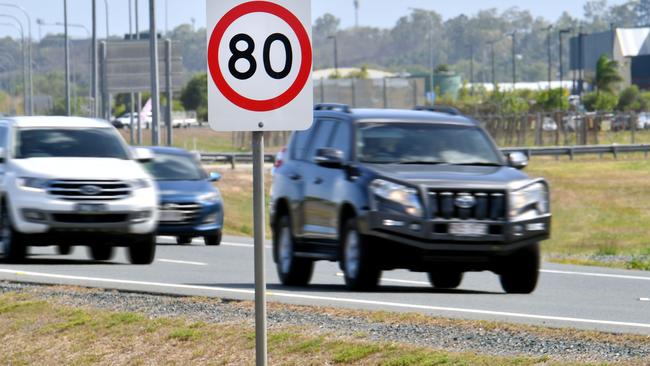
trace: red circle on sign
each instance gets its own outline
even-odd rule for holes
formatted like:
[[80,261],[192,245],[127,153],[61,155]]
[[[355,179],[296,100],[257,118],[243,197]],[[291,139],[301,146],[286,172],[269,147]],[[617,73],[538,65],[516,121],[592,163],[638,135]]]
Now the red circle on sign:
[[[232,103],[246,110],[258,112],[265,112],[278,109],[288,104],[300,93],[310,77],[312,65],[312,51],[308,34],[297,17],[284,7],[267,1],[251,1],[237,6],[224,15],[213,30],[208,47],[208,65],[212,79],[222,94]],[[226,31],[236,20],[248,14],[258,12],[267,13],[277,16],[287,23],[297,36],[301,49],[301,65],[295,81],[285,92],[274,98],[263,100],[250,99],[241,95],[229,85],[220,69],[219,47]]]

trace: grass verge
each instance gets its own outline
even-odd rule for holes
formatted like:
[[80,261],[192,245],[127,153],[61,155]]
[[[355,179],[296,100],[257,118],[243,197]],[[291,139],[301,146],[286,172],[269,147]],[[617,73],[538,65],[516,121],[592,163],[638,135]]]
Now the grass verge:
[[[23,365],[78,364],[198,364],[239,365],[252,364],[254,360],[254,331],[246,321],[216,324],[192,321],[178,318],[150,318],[134,313],[120,313],[94,309],[69,307],[38,300],[27,294],[8,293],[0,296],[0,340],[3,345],[0,355],[0,364]],[[376,365],[554,365],[558,364],[547,357],[491,356],[469,353],[456,353],[392,343],[371,342],[363,339],[341,337],[331,334],[321,334],[316,330],[304,327],[287,327],[280,329],[276,328],[269,332],[269,363],[275,365],[329,365],[333,364]]]

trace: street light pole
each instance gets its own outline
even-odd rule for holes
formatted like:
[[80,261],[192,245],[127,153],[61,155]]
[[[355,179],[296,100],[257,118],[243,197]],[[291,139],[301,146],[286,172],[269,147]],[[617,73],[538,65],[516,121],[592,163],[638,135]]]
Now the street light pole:
[[98,110],[98,76],[97,33],[97,7],[96,0],[92,0],[92,11],[91,9],[92,17],[92,46],[91,44],[92,52],[92,61],[91,96],[93,103],[92,114],[95,118],[99,115]]
[[337,38],[335,35],[331,35],[327,38],[333,40],[334,62],[335,74],[337,78],[339,77],[338,58],[338,47]]
[[562,35],[565,34],[569,34],[571,31],[571,29],[560,29],[558,35],[559,33],[559,66],[560,82],[562,90],[563,90],[564,73],[563,56],[563,39]]
[[67,0],[63,0],[64,12],[64,37],[65,61],[65,82],[66,104],[66,115],[69,116],[71,115],[70,86],[70,76],[69,53],[68,30],[68,13]]
[[513,31],[512,34],[508,35],[512,38],[512,72],[513,88],[513,92],[516,88],[516,75],[517,77],[516,70],[516,31]]
[[156,23],[156,16],[155,12],[156,8],[156,0],[149,0],[150,33],[150,59],[151,65],[150,69],[151,77],[151,90],[152,112],[152,146],[159,146],[159,122],[160,118],[159,99],[159,75],[158,52],[157,30]]
[[549,25],[547,29],[548,32],[547,37],[548,59],[548,89],[551,90],[552,76],[552,61],[551,40],[551,33],[553,26]]
[[497,84],[496,80],[495,61],[495,55],[494,46],[496,42],[496,40],[492,40],[494,41],[489,41],[488,44],[490,45],[491,53],[491,76],[492,82],[495,90],[496,92]]
[[33,94],[33,67],[32,44],[31,17],[28,12],[22,7],[14,4],[8,3],[0,3],[0,6],[15,8],[23,13],[27,20],[28,38],[28,71],[29,93],[28,114],[33,116]]
[[470,75],[471,91],[471,95],[475,94],[474,93],[474,46],[475,45],[471,44],[469,45],[470,49]]

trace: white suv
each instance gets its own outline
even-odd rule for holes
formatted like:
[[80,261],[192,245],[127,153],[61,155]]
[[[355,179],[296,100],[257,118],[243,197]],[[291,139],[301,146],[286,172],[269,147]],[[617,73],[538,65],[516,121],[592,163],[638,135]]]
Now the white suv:
[[22,117],[0,120],[0,232],[4,257],[11,262],[19,262],[25,258],[28,246],[57,246],[60,254],[69,254],[72,245],[88,246],[91,257],[96,260],[110,260],[114,247],[123,246],[128,248],[130,262],[134,264],[150,264],[155,256],[155,232],[158,216],[158,198],[154,183],[138,162],[153,160],[153,154],[148,149],[130,149],[114,128],[108,123],[90,119],[69,117]]

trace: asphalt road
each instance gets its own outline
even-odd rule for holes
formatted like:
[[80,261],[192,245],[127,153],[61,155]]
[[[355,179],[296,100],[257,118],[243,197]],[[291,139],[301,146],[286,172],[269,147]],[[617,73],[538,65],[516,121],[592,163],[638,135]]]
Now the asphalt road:
[[[451,291],[442,291],[431,288],[425,274],[402,271],[384,272],[380,289],[369,293],[353,293],[345,290],[338,264],[323,262],[317,263],[311,286],[304,288],[285,288],[280,286],[270,254],[267,249],[267,261],[268,301],[373,310],[423,313],[443,317],[505,321],[526,324],[644,334],[650,335],[650,273],[646,272],[551,264],[545,262],[537,290],[532,295],[508,295],[503,293],[496,275],[488,272],[468,273],[459,289]],[[0,261],[0,280],[55,284],[64,284],[158,293],[208,296],[253,300],[253,252],[250,238],[225,238],[221,247],[205,247],[198,238],[192,246],[172,246],[172,239],[159,238],[156,262],[150,266],[133,266],[127,264],[124,249],[120,249],[112,262],[89,262],[86,248],[77,247],[70,256],[56,256],[53,248],[32,248],[28,263],[13,266]]]

